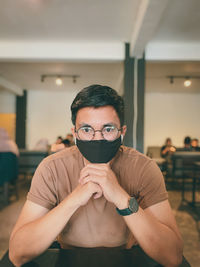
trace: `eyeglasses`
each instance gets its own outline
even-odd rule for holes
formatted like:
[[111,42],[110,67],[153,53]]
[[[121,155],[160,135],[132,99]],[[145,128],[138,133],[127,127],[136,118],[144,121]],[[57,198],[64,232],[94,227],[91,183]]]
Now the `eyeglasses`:
[[94,138],[95,134],[95,132],[101,132],[103,138],[108,141],[112,141],[116,139],[118,135],[118,134],[120,130],[121,132],[122,128],[118,129],[116,126],[112,125],[106,125],[108,126],[104,126],[101,130],[94,130],[93,127],[89,126],[83,126],[76,130],[75,131],[77,134],[80,140],[90,141]]

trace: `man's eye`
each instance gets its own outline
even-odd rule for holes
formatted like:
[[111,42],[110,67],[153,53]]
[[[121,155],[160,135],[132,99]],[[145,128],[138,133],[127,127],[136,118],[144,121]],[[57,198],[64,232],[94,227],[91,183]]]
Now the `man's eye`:
[[89,133],[93,130],[89,127],[85,127],[81,128],[81,132],[82,131],[85,133]]
[[114,131],[115,129],[115,127],[113,126],[108,126],[104,128],[104,132],[105,132],[109,133]]

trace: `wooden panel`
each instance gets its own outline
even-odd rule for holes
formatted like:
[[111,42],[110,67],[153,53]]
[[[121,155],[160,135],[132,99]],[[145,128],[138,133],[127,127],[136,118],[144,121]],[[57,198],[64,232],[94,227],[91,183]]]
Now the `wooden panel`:
[[5,128],[7,131],[9,135],[12,140],[15,140],[15,136],[16,120],[16,114],[14,113],[0,113],[0,126],[1,128]]

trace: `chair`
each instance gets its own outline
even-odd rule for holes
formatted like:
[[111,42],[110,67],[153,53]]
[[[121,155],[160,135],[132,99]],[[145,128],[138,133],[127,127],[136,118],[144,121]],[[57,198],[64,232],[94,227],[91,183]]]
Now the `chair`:
[[4,202],[7,204],[9,202],[10,186],[11,185],[14,187],[15,191],[16,199],[18,199],[17,181],[18,175],[18,159],[16,155],[14,153],[10,152],[0,152],[0,185],[3,189],[3,196]]
[[189,204],[190,202],[185,199],[185,186],[186,182],[192,184],[193,180],[195,176],[195,172],[194,163],[200,161],[200,152],[184,151],[177,151],[179,152],[175,152],[172,156],[172,165],[173,163],[172,175],[174,180],[177,179],[181,179],[182,181],[182,201],[187,201]]
[[147,156],[149,156],[151,158],[160,158],[161,156],[160,155],[161,147],[159,146],[149,146],[147,149]]
[[155,160],[157,164],[161,170],[162,171],[163,171],[163,167],[166,161],[165,159],[161,157],[160,150],[161,152],[161,147],[157,146],[149,146],[147,149],[147,156]]
[[34,151],[24,150],[20,150],[19,163],[19,174],[24,176],[25,177],[31,176],[32,177],[36,169],[39,164],[48,154],[46,151]]

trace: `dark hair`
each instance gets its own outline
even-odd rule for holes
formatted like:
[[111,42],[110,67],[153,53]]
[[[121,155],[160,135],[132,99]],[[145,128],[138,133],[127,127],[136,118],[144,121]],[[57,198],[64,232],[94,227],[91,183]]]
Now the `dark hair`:
[[115,110],[120,120],[121,126],[124,124],[124,102],[121,96],[119,96],[117,92],[113,89],[107,86],[97,85],[96,84],[85,88],[80,91],[76,96],[71,106],[71,114],[72,112],[71,119],[73,124],[75,125],[77,113],[79,109],[86,107],[92,107],[96,108],[104,106],[112,106]]
[[191,144],[191,138],[188,136],[186,136],[184,140],[184,144],[188,144],[186,145]]
[[67,139],[65,139],[61,142],[65,145],[70,145],[70,141]]
[[165,142],[166,144],[170,141],[171,143],[171,138],[167,138]]

